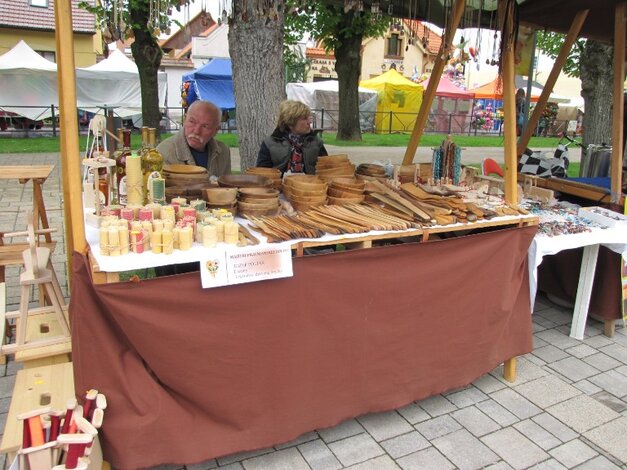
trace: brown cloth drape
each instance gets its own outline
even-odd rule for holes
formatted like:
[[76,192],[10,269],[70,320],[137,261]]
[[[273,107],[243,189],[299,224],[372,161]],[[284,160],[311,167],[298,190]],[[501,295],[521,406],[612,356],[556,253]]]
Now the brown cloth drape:
[[[596,315],[604,319],[618,319],[622,317],[621,267],[622,257],[619,253],[615,253],[606,247],[600,245],[589,308],[589,313]],[[545,256],[538,269],[538,290],[550,294],[574,304],[576,297],[583,252],[583,248],[564,250],[552,256]]]
[[292,439],[307,431],[332,426],[350,417],[390,409],[467,384],[508,359],[532,350],[527,251],[537,227],[531,226],[438,241],[365,249],[294,259],[294,277],[213,289],[202,289],[198,273],[106,285],[92,285],[85,258],[74,254],[75,275],[71,304],[74,371],[77,395],[92,387],[107,395],[108,405],[101,436],[105,457],[116,469],[135,469],[169,463],[193,463],[236,452],[269,446]]

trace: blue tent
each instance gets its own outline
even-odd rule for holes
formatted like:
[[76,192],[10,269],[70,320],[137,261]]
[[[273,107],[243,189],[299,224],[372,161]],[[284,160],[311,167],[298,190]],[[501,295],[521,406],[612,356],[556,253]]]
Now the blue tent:
[[192,72],[183,76],[183,83],[190,82],[187,98],[188,105],[198,99],[209,101],[224,110],[235,109],[235,101],[233,88],[231,59],[219,58],[213,58],[208,63]]

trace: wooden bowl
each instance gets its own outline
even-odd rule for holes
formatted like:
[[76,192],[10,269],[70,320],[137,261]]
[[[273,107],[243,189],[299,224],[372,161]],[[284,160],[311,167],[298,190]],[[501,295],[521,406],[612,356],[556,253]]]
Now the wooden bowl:
[[240,207],[238,210],[239,215],[242,216],[247,215],[255,217],[256,216],[261,216],[276,215],[280,212],[278,207],[269,209],[244,209]]
[[247,187],[269,187],[273,184],[272,180],[264,176],[258,175],[223,175],[218,178],[218,182],[219,186],[224,187],[238,188]]
[[331,187],[326,191],[329,196],[341,198],[353,198],[353,199],[361,197],[363,198],[363,192],[356,193],[332,188]]
[[266,188],[255,187],[251,188],[240,188],[238,192],[238,197],[251,197],[259,199],[267,199],[278,198],[279,194],[278,190],[271,188]]
[[206,173],[202,174],[180,175],[163,175],[165,180],[165,186],[184,186],[197,184],[209,181],[209,175]]
[[203,167],[199,166],[182,164],[164,164],[162,170],[163,172],[171,174],[182,174],[186,175],[208,173],[207,169]]
[[207,197],[208,202],[212,203],[221,204],[231,204],[235,202],[237,196],[238,190],[237,188],[228,188],[209,188],[205,190]]
[[238,211],[237,203],[235,202],[228,204],[211,203],[207,202],[207,208],[208,210],[215,209],[225,209],[232,213],[233,216],[237,215]]
[[280,206],[278,200],[274,201],[270,200],[270,201],[251,203],[253,202],[238,201],[238,208],[241,210],[254,209],[252,210],[272,209],[276,209]]
[[331,184],[332,186],[340,188],[353,188],[363,190],[365,186],[365,182],[354,178],[335,178]]
[[355,165],[343,165],[336,167],[325,169],[316,170],[316,175],[325,176],[331,176],[342,175],[352,176],[355,171]]
[[317,163],[321,163],[325,165],[331,164],[332,165],[350,162],[349,158],[347,154],[334,154],[336,155],[319,156],[317,162]]
[[272,178],[280,177],[281,172],[278,168],[258,167],[251,167],[246,170],[246,174],[256,174],[266,176]]
[[306,211],[318,206],[325,205],[325,203],[299,203],[294,201],[290,201],[290,203],[294,209],[295,210],[299,212],[306,212]]
[[318,191],[326,190],[327,184],[322,180],[314,175],[292,175],[284,178],[283,185],[285,186],[289,186],[295,189],[302,190],[320,190]]
[[335,205],[358,204],[364,200],[364,196],[361,196],[361,199],[336,198],[336,197],[329,196],[328,200],[328,204]]
[[325,203],[327,199],[327,195],[325,194],[321,196],[293,196],[289,198],[288,198],[290,202],[303,203],[318,203],[323,204]]
[[294,188],[290,186],[283,186],[283,192],[286,197],[298,196],[302,197],[321,196],[326,195],[326,189],[324,188],[312,190],[307,189],[303,190]]

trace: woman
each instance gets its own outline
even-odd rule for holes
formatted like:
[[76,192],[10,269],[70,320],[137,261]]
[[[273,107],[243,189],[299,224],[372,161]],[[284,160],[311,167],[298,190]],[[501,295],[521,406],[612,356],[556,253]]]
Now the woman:
[[322,140],[311,129],[311,111],[308,106],[298,101],[286,100],[280,103],[276,130],[262,142],[259,152],[256,165],[260,167],[270,167],[280,169],[282,173],[299,173],[314,174],[318,157],[328,155]]

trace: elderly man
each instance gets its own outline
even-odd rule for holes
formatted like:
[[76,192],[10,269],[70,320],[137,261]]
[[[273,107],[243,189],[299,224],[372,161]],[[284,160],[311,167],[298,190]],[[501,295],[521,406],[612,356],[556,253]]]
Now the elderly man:
[[212,103],[199,100],[192,103],[187,111],[182,129],[176,134],[160,143],[156,149],[163,155],[165,164],[185,164],[206,167],[210,175],[220,176],[231,173],[230,149],[225,144],[213,139],[220,127],[221,121],[221,110]]

